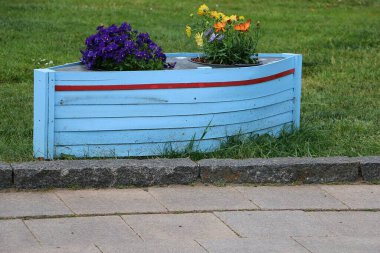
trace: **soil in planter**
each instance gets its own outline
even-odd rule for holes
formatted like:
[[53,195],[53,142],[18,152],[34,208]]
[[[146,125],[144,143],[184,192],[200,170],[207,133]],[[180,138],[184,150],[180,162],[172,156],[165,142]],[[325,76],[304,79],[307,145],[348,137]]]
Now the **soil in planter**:
[[250,64],[230,64],[232,65],[224,64],[216,64],[207,62],[205,58],[199,57],[195,57],[197,58],[191,58],[190,61],[194,63],[200,64],[213,67],[216,68],[221,68],[246,67],[262,65],[263,64],[261,60],[258,61],[258,63]]

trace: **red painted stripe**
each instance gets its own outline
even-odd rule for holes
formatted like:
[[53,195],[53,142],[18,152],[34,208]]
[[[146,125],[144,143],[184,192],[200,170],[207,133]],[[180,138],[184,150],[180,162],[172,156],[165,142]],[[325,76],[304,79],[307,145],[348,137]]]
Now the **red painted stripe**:
[[133,90],[156,89],[168,89],[191,88],[196,88],[219,87],[236,86],[251,85],[266,82],[280,78],[294,73],[296,69],[289,69],[289,70],[272,75],[255,79],[239,81],[219,82],[208,82],[186,83],[170,83],[148,84],[141,84],[119,85],[72,85],[66,86],[60,85],[56,85],[55,88],[56,91],[94,91],[117,90]]

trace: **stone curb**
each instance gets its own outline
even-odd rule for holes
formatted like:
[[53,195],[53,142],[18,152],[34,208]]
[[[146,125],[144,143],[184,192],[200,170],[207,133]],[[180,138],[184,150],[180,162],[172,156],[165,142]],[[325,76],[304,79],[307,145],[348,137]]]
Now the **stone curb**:
[[73,160],[51,161],[21,163],[12,165],[14,173],[14,187],[19,188],[55,188],[78,187],[107,187],[130,186],[147,186],[161,184],[188,184],[197,180],[199,172],[197,164],[189,159],[149,159],[145,160],[119,159],[113,160]]
[[240,160],[226,159],[207,159],[196,162],[187,159],[148,159],[144,160],[126,159],[102,160],[66,160],[16,163],[12,164],[0,163],[0,189],[9,188],[16,188],[25,189],[32,188],[107,187],[147,186],[164,184],[189,184],[199,180],[204,183],[295,183],[311,183],[350,182],[360,179],[370,182],[380,180],[380,155],[370,157],[353,158],[343,157],[313,158],[282,158],[260,159],[244,159]]
[[10,165],[11,164],[8,164],[0,162],[0,189],[2,189],[9,188],[13,186],[12,177],[12,169]]
[[359,158],[361,172],[364,180],[367,181],[380,181],[380,156],[367,156],[369,157],[365,157]]
[[251,159],[237,160],[227,159],[223,160],[211,159],[203,160],[199,161],[202,182],[213,183],[220,181],[228,183],[292,183],[296,182],[303,183],[320,183],[356,181],[359,176],[359,161],[351,158],[341,157],[333,157],[329,158],[284,158],[262,159]]

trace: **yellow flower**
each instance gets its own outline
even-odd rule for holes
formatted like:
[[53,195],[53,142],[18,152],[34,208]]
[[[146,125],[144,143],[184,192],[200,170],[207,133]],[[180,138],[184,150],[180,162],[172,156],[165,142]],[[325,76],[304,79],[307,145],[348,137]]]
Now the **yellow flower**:
[[224,13],[220,12],[218,14],[218,19],[219,19],[223,20],[226,16]]
[[198,15],[204,15],[208,13],[209,11],[209,9],[207,5],[203,4],[199,7],[197,14],[198,12]]
[[235,21],[237,21],[237,15],[233,15],[229,17],[230,20],[234,22]]
[[218,19],[219,17],[219,13],[216,11],[211,11],[210,14],[211,17],[215,19]]
[[203,33],[199,33],[199,32],[195,35],[195,39],[196,43],[199,47],[203,47]]
[[244,20],[246,18],[243,16],[239,16],[239,20]]
[[191,27],[187,25],[186,28],[186,33],[187,37],[189,37],[190,39],[192,31]]
[[225,16],[222,18],[222,22],[226,22],[230,20],[230,17],[229,16]]

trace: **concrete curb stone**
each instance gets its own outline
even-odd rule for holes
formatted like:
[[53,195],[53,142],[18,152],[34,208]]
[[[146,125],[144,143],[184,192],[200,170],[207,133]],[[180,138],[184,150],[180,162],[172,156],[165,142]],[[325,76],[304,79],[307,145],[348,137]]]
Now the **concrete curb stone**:
[[241,160],[227,159],[207,159],[199,161],[201,180],[206,183],[211,183],[221,181],[228,183],[290,183],[294,182],[307,183],[318,183],[339,182],[354,181],[358,179],[359,166],[359,162],[350,158],[344,157],[331,157],[327,158],[284,158],[262,159],[245,159]]
[[12,169],[10,165],[5,163],[0,162],[0,189],[3,189],[12,187]]
[[362,174],[364,181],[372,182],[380,180],[380,156],[372,156],[370,157],[356,157],[296,158],[244,159],[240,160],[228,159],[204,159],[196,163],[187,158],[173,159],[146,159],[142,160],[132,159],[86,160],[72,160],[40,161],[8,164],[0,162],[0,188],[40,188],[97,187],[101,188],[108,187],[143,186],[175,184],[189,184],[199,180],[204,183],[217,183],[221,182],[230,183],[307,183],[351,182],[360,179]]
[[365,157],[359,158],[362,175],[364,180],[369,182],[378,181],[380,180],[380,156],[368,156],[370,157]]
[[12,164],[14,171],[14,187],[19,188],[55,188],[78,187],[101,187],[124,186],[148,186],[156,184],[188,184],[197,180],[198,174],[198,169],[196,164],[189,159],[150,159],[144,160],[122,159],[116,159],[114,160],[68,160],[54,161],[32,162]]

